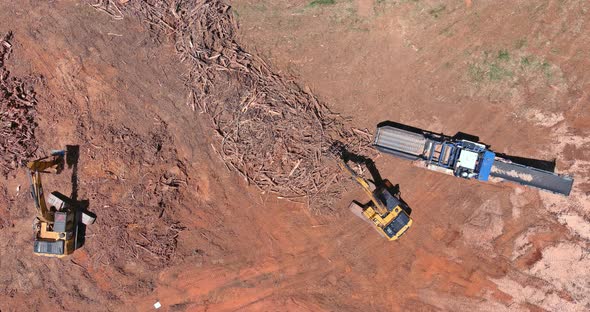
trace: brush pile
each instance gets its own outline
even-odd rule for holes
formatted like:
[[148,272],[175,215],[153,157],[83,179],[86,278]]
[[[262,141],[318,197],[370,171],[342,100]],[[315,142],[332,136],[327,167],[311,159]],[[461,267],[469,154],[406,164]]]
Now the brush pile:
[[34,133],[36,126],[35,118],[36,114],[36,103],[35,94],[32,87],[34,81],[30,78],[20,79],[11,76],[5,65],[6,60],[10,57],[12,46],[11,41],[13,34],[9,33],[0,39],[0,175],[6,176],[11,171],[20,166],[22,162],[27,160],[34,156],[37,146]]
[[220,137],[219,145],[215,149],[228,167],[238,172],[250,183],[256,186],[263,192],[273,192],[286,199],[306,203],[317,212],[332,210],[331,203],[338,198],[342,189],[341,174],[329,152],[330,146],[336,142],[343,142],[350,151],[361,152],[370,145],[371,135],[367,130],[346,129],[342,118],[333,113],[308,90],[302,88],[292,80],[276,74],[264,60],[243,50],[236,39],[237,25],[230,6],[219,0],[158,1],[152,0],[130,1],[121,10],[126,13],[137,15],[144,20],[157,32],[163,32],[172,37],[181,60],[187,66],[186,79],[190,96],[189,105],[208,116]]

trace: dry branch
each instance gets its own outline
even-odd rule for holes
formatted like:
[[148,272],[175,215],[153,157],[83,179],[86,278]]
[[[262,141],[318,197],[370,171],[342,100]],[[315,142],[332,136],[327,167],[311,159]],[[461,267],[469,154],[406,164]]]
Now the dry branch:
[[293,81],[275,73],[265,61],[244,51],[236,39],[237,23],[229,5],[219,0],[200,0],[166,1],[143,0],[130,2],[122,8],[129,15],[137,15],[151,25],[160,25],[154,30],[172,36],[181,61],[187,64],[186,83],[190,93],[191,107],[207,114],[216,130],[222,136],[218,152],[226,164],[264,192],[274,192],[282,197],[309,203],[317,211],[331,210],[334,199],[339,196],[342,188],[340,174],[334,175],[338,170],[330,156],[329,148],[336,141],[344,142],[350,150],[364,153],[370,144],[371,136],[367,130],[347,129],[342,118],[333,113],[308,90],[303,89]]
[[11,77],[9,70],[5,67],[5,62],[10,56],[13,46],[10,42],[13,34],[9,33],[0,39],[0,174],[5,176],[11,171],[17,168],[25,161],[31,158],[35,154],[37,145],[34,132],[37,125],[35,121],[36,113],[36,104],[35,93],[32,88],[34,81],[33,77],[21,78]]

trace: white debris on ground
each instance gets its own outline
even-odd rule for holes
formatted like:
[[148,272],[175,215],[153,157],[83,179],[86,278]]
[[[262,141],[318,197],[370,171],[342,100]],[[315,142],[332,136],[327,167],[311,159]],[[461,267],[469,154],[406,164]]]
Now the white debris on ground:
[[[561,297],[549,286],[537,287],[524,283],[522,284],[509,277],[504,277],[499,279],[491,279],[498,287],[499,290],[511,295],[514,302],[521,305],[527,304],[527,303],[536,305],[548,311],[558,311],[578,312],[586,311],[584,307],[575,302],[571,302]],[[512,307],[512,311],[517,310]]]
[[[590,311],[590,251],[587,246],[590,241],[590,192],[584,189],[590,182],[590,160],[568,159],[562,154],[568,144],[584,149],[590,146],[590,137],[576,134],[564,124],[560,124],[552,132],[555,144],[553,149],[547,151],[547,158],[558,157],[562,168],[558,168],[559,173],[566,172],[574,176],[574,183],[572,191],[569,197],[554,194],[547,192],[540,191],[539,195],[545,209],[554,216],[556,221],[566,226],[574,237],[579,238],[580,242],[561,242],[543,249],[541,257],[530,269],[522,272],[524,277],[508,276],[498,279],[490,279],[498,286],[499,290],[511,295],[516,303],[523,304],[533,304],[549,311]],[[543,229],[536,227],[529,229],[516,238],[511,258],[514,261],[526,253],[532,245],[530,241],[531,236]],[[562,120],[562,116],[553,114],[546,116],[539,112],[533,112],[532,120],[540,126],[549,127],[559,124]],[[513,209],[513,215],[520,216],[520,208],[529,203],[524,199],[520,199],[519,192],[515,191],[510,198]],[[538,278],[546,283],[532,285],[527,283],[526,276]]]
[[545,192],[539,192],[545,208],[556,215],[559,222],[565,225],[571,230],[573,234],[590,241],[590,221],[587,220],[590,216],[590,191],[581,188],[590,184],[590,161],[577,159],[569,160],[565,159],[563,152],[568,145],[572,145],[583,149],[587,148],[590,153],[590,137],[583,135],[573,133],[574,130],[569,128],[565,125],[561,125],[552,131],[554,137],[555,143],[552,153],[558,156],[568,167],[566,171],[574,176],[574,184],[570,196],[566,197]]
[[434,291],[429,289],[426,289],[419,291],[419,297],[425,302],[443,311],[460,311],[483,312],[493,311],[498,312],[505,312],[514,311],[513,307],[508,307],[492,299],[486,300],[462,297],[455,296]]
[[563,224],[567,226],[571,231],[578,235],[585,240],[590,241],[590,222],[579,215],[575,214],[563,214],[559,216],[559,221]]
[[514,188],[514,192],[510,194],[510,201],[512,209],[512,215],[513,219],[518,219],[521,215],[521,209],[527,205],[529,204],[529,199],[524,196],[523,195],[524,191],[522,187],[515,186]]
[[536,124],[543,127],[548,127],[548,128],[552,127],[556,125],[565,119],[562,112],[557,113],[543,112],[536,108],[528,108],[524,113],[524,117],[528,120],[532,121]]
[[565,242],[558,245],[549,247],[544,250],[542,259],[535,264],[529,271],[533,275],[547,281],[560,290],[565,290],[572,296],[575,303],[580,307],[590,308],[590,251],[578,244]]
[[542,230],[541,227],[533,227],[529,228],[515,239],[513,250],[511,257],[512,262],[513,261],[526,254],[533,245],[530,240],[530,237],[538,233]]

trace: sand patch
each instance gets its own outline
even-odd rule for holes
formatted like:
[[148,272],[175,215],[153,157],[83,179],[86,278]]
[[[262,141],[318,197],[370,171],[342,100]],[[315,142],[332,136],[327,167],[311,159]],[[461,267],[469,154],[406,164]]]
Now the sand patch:
[[543,257],[528,271],[533,275],[547,281],[559,289],[567,291],[579,306],[590,306],[590,252],[588,249],[576,244],[567,242],[547,248],[543,252]]
[[531,285],[523,285],[516,281],[508,277],[506,277],[499,279],[491,279],[498,287],[502,291],[511,295],[516,303],[521,304],[531,303],[549,311],[585,311],[584,308],[559,296],[548,287],[538,288]]

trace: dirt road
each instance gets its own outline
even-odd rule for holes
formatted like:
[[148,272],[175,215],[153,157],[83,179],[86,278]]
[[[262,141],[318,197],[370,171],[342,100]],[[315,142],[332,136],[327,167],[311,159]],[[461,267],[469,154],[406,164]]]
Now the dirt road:
[[575,175],[573,196],[563,198],[508,184],[487,184],[465,181],[412,167],[409,163],[384,156],[375,159],[382,175],[400,184],[403,198],[413,209],[414,227],[399,242],[388,243],[345,209],[349,200],[363,198],[362,192],[354,189],[337,204],[342,213],[314,216],[303,206],[261,193],[224,165],[210,145],[217,139],[206,118],[190,109],[181,75],[184,71],[171,42],[146,30],[142,22],[126,16],[121,21],[78,1],[48,2],[0,2],[0,34],[14,31],[13,53],[7,64],[15,76],[36,75],[44,77],[36,86],[39,153],[68,145],[79,145],[80,157],[77,167],[45,179],[46,189],[72,194],[98,216],[97,223],[88,228],[85,246],[65,261],[32,256],[30,226],[34,213],[25,172],[19,170],[0,182],[0,303],[1,311],[36,310],[146,311],[159,301],[164,311],[528,311],[583,311],[590,308],[588,240],[590,141],[590,116],[587,109],[589,84],[587,51],[589,44],[586,2],[541,1],[533,5],[525,1],[502,7],[491,1],[454,1],[444,6],[432,2],[357,1],[238,1],[233,2],[240,26],[240,36],[246,50],[266,57],[281,74],[294,75],[300,84],[308,86],[335,111],[351,117],[351,125],[372,129],[377,122],[392,120],[449,134],[461,131],[474,134],[497,151],[530,158],[557,159],[557,171]]

